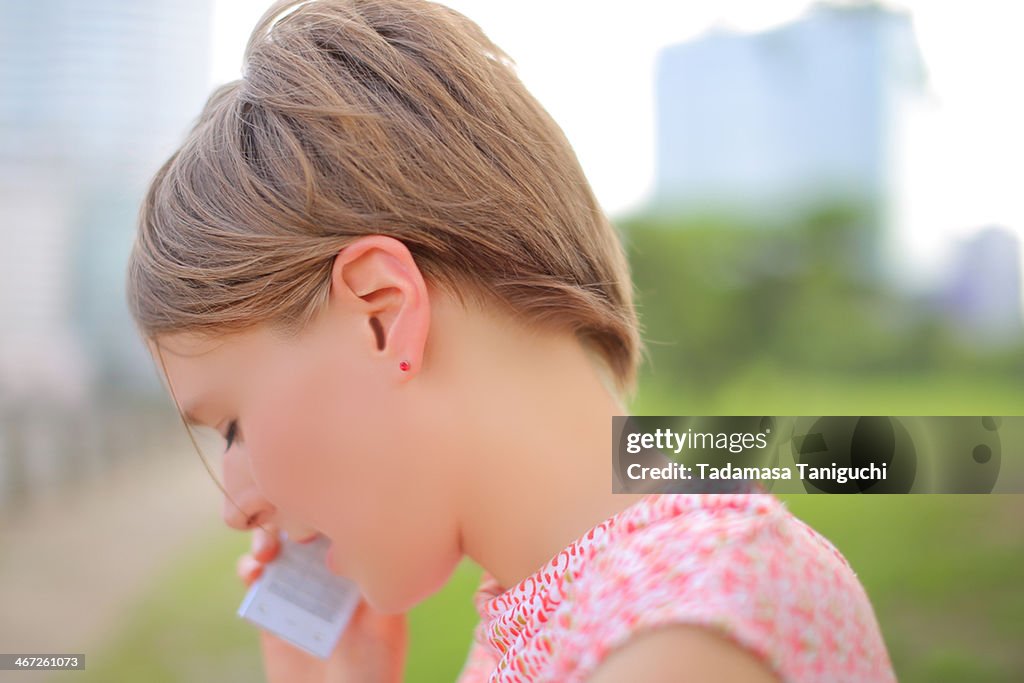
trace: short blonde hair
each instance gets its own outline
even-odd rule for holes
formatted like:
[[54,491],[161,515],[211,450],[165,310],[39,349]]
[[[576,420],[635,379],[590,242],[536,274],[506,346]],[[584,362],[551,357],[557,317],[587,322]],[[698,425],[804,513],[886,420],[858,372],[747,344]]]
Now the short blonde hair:
[[156,173],[144,200],[128,268],[127,301],[140,332],[151,339],[175,331],[214,336],[269,323],[293,333],[302,329],[324,306],[329,294],[332,261],[340,249],[359,236],[388,234],[406,245],[427,280],[464,302],[501,305],[523,321],[570,330],[606,362],[619,392],[633,394],[642,347],[628,263],[619,236],[600,208],[563,132],[517,78],[511,60],[471,21],[447,7],[419,0],[289,0],[272,6],[256,26],[245,51],[244,77],[215,89],[183,144]]

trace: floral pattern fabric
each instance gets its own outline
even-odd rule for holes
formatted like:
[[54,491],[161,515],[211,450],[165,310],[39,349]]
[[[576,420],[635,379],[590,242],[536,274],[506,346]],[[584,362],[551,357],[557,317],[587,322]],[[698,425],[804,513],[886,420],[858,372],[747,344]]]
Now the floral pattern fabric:
[[638,631],[673,624],[699,625],[715,630],[755,655],[786,683],[886,683],[896,681],[871,603],[850,565],[830,542],[790,513],[782,502],[768,493],[739,494],[651,494],[587,531],[531,576],[505,591],[486,571],[474,600],[480,616],[470,654],[457,683],[540,682],[574,683],[586,680],[612,650],[622,645]]

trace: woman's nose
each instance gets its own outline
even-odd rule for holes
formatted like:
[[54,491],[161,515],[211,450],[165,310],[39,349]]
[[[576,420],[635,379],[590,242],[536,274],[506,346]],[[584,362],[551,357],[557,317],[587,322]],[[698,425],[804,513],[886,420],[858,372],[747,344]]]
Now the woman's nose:
[[235,445],[225,453],[223,460],[223,483],[227,494],[223,502],[222,518],[229,527],[244,531],[269,521],[276,510],[274,506],[262,496],[254,482],[248,458],[244,457],[243,447]]

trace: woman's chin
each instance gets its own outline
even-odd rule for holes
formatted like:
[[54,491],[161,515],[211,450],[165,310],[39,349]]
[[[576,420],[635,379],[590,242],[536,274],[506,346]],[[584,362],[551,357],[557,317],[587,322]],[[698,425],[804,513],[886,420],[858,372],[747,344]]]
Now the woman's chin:
[[374,589],[373,585],[365,588],[361,587],[363,597],[369,605],[376,611],[382,614],[403,614],[409,612],[419,601],[406,594],[398,593],[385,593]]
[[359,586],[363,599],[376,611],[383,614],[399,614],[407,612],[441,590],[447,583],[457,565],[445,566],[443,571],[431,572],[422,567],[419,571],[405,572],[399,571],[393,572],[345,563],[344,559],[334,555],[332,572],[350,579]]

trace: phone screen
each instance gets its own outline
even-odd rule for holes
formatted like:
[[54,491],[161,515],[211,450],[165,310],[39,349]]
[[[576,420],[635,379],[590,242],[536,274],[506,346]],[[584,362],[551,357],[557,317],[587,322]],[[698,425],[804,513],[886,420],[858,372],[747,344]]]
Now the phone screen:
[[266,564],[261,575],[250,587],[236,614],[320,658],[327,658],[335,647],[359,602],[360,595],[357,584],[348,579],[331,574],[324,561],[330,541],[322,536],[308,543],[298,543],[281,534],[282,545],[278,556]]

